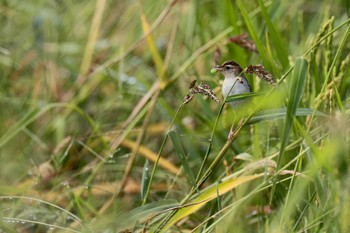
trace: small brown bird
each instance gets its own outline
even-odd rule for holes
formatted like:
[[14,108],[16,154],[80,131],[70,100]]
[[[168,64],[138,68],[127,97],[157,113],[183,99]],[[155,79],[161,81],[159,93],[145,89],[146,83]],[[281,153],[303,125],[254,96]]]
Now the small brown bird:
[[[252,91],[250,86],[248,82],[243,73],[243,69],[236,62],[232,61],[226,61],[228,62],[224,62],[221,66],[217,66],[212,69],[212,73],[219,71],[223,74],[225,78],[222,87],[222,93],[224,97],[240,94],[249,93]],[[240,106],[247,101],[244,100],[241,100],[237,101],[229,102],[230,106],[234,109],[235,109]]]

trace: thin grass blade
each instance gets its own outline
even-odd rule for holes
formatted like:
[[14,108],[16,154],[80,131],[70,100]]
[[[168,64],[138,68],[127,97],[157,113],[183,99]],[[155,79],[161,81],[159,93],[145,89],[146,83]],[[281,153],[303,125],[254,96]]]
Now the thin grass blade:
[[[287,113],[287,108],[280,108],[278,109],[266,110],[259,112],[249,120],[248,125],[256,124],[258,123],[270,121],[274,121],[280,119],[285,118]],[[296,113],[295,111],[295,116],[305,116],[312,115],[314,111],[313,109],[307,108],[297,108]],[[319,111],[316,111],[315,116],[327,117],[327,115]]]
[[172,131],[170,131],[169,134],[169,136],[179,157],[182,163],[182,165],[184,169],[185,174],[190,184],[194,187],[196,187],[196,183],[194,175],[190,167],[187,159],[185,155],[185,152],[183,148],[180,140],[176,132]]
[[231,96],[230,96],[226,98],[225,103],[237,101],[246,99],[262,95],[269,93],[267,92],[252,92],[250,93],[239,94]]
[[141,184],[141,199],[144,199],[144,197],[147,191],[150,179],[150,168],[148,159],[146,159],[143,170]]

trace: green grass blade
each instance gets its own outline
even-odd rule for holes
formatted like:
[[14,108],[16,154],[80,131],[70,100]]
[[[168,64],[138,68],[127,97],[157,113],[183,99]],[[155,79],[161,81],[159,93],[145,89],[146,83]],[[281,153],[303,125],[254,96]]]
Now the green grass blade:
[[[256,124],[258,123],[270,121],[274,121],[280,119],[285,118],[287,113],[287,109],[285,108],[280,108],[278,109],[265,110],[260,112],[259,112],[249,120],[248,125]],[[313,109],[307,108],[297,108],[296,113],[295,111],[295,116],[305,116],[312,115],[314,111]],[[327,117],[327,115],[319,111],[315,111],[317,116]]]
[[272,63],[268,58],[266,50],[262,43],[261,39],[259,38],[258,33],[253,25],[253,23],[250,18],[250,17],[241,0],[237,0],[237,4],[239,8],[244,19],[245,23],[252,38],[255,43],[261,57],[265,66],[266,66],[267,70],[276,70],[274,65]]
[[288,66],[288,52],[286,48],[286,46],[281,36],[276,29],[270,18],[266,8],[262,0],[258,0],[259,5],[267,27],[269,32],[273,47],[276,52],[279,61],[284,69]]
[[250,92],[252,93],[239,94],[227,97],[225,100],[225,103],[230,102],[238,101],[240,100],[247,99],[258,96],[263,95],[269,93],[267,92]]
[[181,161],[182,165],[184,169],[185,174],[190,184],[194,187],[196,187],[196,184],[194,175],[190,167],[186,157],[185,154],[185,152],[183,148],[180,140],[176,132],[172,131],[170,131],[169,134],[169,136],[179,157]]
[[294,67],[291,83],[289,90],[289,97],[286,114],[284,126],[281,139],[281,143],[278,160],[277,164],[277,168],[279,168],[281,159],[284,153],[285,148],[289,137],[290,130],[292,126],[294,118],[296,115],[296,111],[299,104],[301,100],[304,90],[304,88],[308,74],[308,65],[307,61],[303,58],[299,58],[296,60],[295,69]]

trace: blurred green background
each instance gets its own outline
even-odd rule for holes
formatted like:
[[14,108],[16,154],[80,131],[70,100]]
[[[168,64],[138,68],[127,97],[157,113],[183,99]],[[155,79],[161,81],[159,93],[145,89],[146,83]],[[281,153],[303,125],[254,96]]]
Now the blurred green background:
[[[349,147],[349,88],[350,82],[349,1],[275,0],[270,1],[214,0],[126,1],[115,0],[77,1],[50,0],[40,1],[0,0],[0,165],[0,184],[1,228],[3,232],[138,232],[144,231],[193,232],[348,232],[350,212]],[[247,120],[228,150],[222,153],[232,122],[236,121],[235,127],[242,116],[229,108],[215,102],[203,95],[196,95],[190,103],[184,105],[183,101],[193,80],[207,84],[222,102],[221,90],[222,76],[209,73],[212,66],[232,59],[244,68],[251,64],[263,64],[278,82],[278,86],[272,86],[253,75],[246,75],[255,92],[269,94],[255,96],[252,105],[257,107],[251,116],[245,109],[240,110]],[[228,39],[245,33],[258,49],[253,53]],[[187,211],[173,211],[181,204],[196,202],[207,204],[198,208],[194,205]],[[208,180],[194,192],[194,187],[200,177]],[[222,156],[212,171],[208,169],[218,156]],[[230,186],[224,179],[238,181]],[[205,190],[219,190],[211,194]],[[203,173],[197,175],[203,164]],[[258,178],[249,175],[262,174]]]

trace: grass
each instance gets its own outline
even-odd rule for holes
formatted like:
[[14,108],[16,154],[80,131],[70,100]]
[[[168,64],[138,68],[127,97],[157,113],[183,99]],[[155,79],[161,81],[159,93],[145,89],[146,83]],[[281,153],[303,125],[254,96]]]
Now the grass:
[[[296,1],[167,1],[43,1],[31,2],[14,0],[1,2],[0,14],[2,25],[0,42],[0,174],[1,232],[348,232],[350,212],[350,165],[349,37],[350,30],[349,5],[346,0]],[[209,73],[213,65],[232,59],[242,66],[261,64],[279,82],[274,86],[249,73],[247,77],[255,93],[222,99],[220,89],[222,76]],[[256,47],[256,52],[230,42],[230,38],[245,33]],[[233,112],[226,103],[241,98],[251,98],[251,107]],[[222,101],[218,104],[213,94]]]

